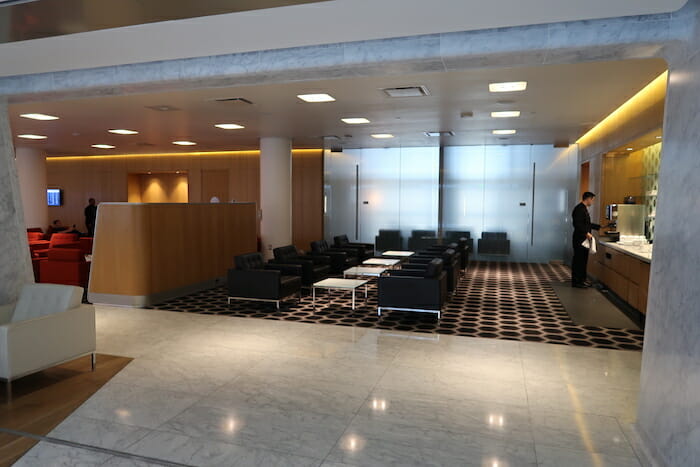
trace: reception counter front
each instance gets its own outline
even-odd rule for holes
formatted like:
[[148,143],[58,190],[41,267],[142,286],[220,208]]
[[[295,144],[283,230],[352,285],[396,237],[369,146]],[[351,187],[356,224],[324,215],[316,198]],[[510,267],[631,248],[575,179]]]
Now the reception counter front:
[[100,203],[98,211],[88,296],[91,302],[127,306],[146,306],[216,285],[233,265],[234,255],[257,251],[256,218],[256,207],[254,203],[182,204],[159,203]]
[[588,271],[589,275],[600,282],[635,309],[644,314],[646,313],[651,257],[651,251],[650,246],[628,246],[610,242],[600,241],[597,254],[590,256]]

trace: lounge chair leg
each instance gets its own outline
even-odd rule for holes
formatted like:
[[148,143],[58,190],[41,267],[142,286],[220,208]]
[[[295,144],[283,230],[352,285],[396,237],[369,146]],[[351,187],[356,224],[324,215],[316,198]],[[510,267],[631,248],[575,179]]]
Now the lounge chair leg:
[[276,309],[279,310],[280,310],[280,301],[276,301]]
[[93,371],[94,372],[96,368],[96,353],[94,352],[92,353],[91,354],[91,371]]

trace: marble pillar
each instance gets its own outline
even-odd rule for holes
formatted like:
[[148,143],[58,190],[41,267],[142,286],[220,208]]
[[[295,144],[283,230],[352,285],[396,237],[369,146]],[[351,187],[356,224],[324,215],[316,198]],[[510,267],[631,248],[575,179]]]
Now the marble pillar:
[[667,57],[670,70],[663,138],[663,148],[654,246],[641,380],[637,430],[650,457],[660,466],[683,466],[700,465],[700,166],[700,17],[698,0],[691,0],[684,13],[693,30],[684,46],[675,48]]
[[16,156],[15,160],[19,181],[24,216],[26,227],[40,227],[44,229],[48,226],[49,220],[49,215],[46,197],[47,179],[47,166],[45,153],[39,149],[24,147],[17,147],[15,152]]
[[292,155],[292,143],[289,138],[279,137],[263,137],[260,141],[260,181],[262,217],[261,222],[261,234],[263,254],[267,259],[272,258],[272,250],[277,247],[292,244],[292,183],[291,179]]
[[34,281],[26,234],[19,184],[15,162],[15,156],[7,105],[3,99],[0,103],[0,305],[10,303],[16,299],[23,284]]

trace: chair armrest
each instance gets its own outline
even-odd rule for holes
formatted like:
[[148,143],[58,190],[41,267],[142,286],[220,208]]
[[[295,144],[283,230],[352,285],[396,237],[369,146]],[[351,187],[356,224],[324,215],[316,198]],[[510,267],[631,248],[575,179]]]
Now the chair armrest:
[[96,351],[95,311],[93,305],[81,305],[65,311],[28,320],[11,323],[0,326],[0,377],[14,379]]
[[288,275],[301,276],[303,273],[303,264],[275,263],[269,263],[265,265],[265,270],[270,271],[276,271],[281,273],[284,275]]
[[[412,265],[403,265],[401,270],[391,270],[387,271],[389,275],[393,277],[418,277],[422,278],[424,276],[427,265],[425,267],[422,265]],[[417,266],[412,268],[408,268],[405,266]]]
[[258,298],[275,298],[279,292],[281,271],[271,269],[245,270],[229,269],[227,276],[227,283],[229,296],[235,297]]

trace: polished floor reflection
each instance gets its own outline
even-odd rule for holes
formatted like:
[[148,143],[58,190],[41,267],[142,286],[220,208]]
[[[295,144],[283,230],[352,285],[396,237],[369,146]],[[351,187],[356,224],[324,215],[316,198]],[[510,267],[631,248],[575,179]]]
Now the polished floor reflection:
[[[23,466],[103,465],[110,466],[183,465],[212,466],[446,466],[640,466],[630,426],[634,422],[641,355],[636,352],[349,327],[159,311],[98,307],[98,352],[135,357],[130,364],[35,447],[16,465]],[[56,439],[78,444],[57,444]]]

